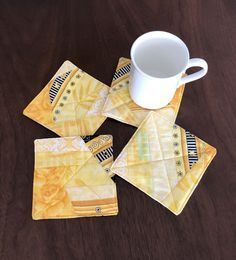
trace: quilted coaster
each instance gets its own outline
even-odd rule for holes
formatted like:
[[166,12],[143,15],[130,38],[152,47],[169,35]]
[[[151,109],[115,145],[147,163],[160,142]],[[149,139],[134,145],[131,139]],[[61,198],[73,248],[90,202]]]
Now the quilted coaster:
[[23,114],[58,134],[60,136],[93,135],[105,120],[107,118],[101,114],[101,110],[105,102],[108,92],[109,87],[99,81],[77,67],[69,61],[65,61],[60,68],[49,82],[24,110]]
[[[150,111],[149,109],[142,108],[133,102],[129,94],[128,85],[129,87],[129,78],[130,64],[130,60],[123,57],[119,59],[118,65],[115,72],[109,93],[102,111],[103,115],[117,120],[122,122],[128,124],[138,127]],[[184,85],[177,89],[175,95],[170,103],[166,107],[156,110],[167,118],[174,123],[178,113],[184,90]]]
[[[107,153],[102,160],[95,144],[102,142],[100,148],[107,143],[109,150],[109,144],[112,140],[111,136],[107,135],[102,135],[86,142],[80,137],[73,137],[57,138],[41,139],[35,140],[35,163],[33,189],[33,198],[32,217],[36,220],[40,219],[69,218],[95,216],[102,216],[117,215],[118,209],[116,189],[116,185],[106,172],[113,157]],[[107,162],[110,157],[111,161]]]
[[126,146],[112,165],[111,171],[118,175],[129,182],[177,215],[180,214],[190,197],[200,181],[205,171],[216,154],[216,149],[195,136],[188,131],[174,124],[158,112],[150,112],[141,124]]

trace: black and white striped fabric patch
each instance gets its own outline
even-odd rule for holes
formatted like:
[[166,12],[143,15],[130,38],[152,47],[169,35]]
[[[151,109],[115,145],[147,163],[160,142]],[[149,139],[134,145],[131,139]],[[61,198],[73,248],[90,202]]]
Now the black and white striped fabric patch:
[[131,64],[127,64],[127,65],[123,67],[116,71],[113,77],[113,81],[126,74],[130,72]]
[[95,155],[96,157],[99,161],[100,162],[101,162],[111,157],[112,155],[113,157],[113,148],[112,146],[100,152]]
[[[113,147],[111,146],[99,152],[94,155],[95,157],[96,158],[97,158],[100,163],[109,158],[113,156]],[[81,137],[84,141],[86,143],[94,139],[100,135],[89,135],[87,136],[81,136]]]
[[188,156],[189,165],[190,169],[192,168],[193,164],[197,162],[198,160],[198,156],[197,152],[196,141],[195,136],[190,133],[190,132],[186,130],[185,132],[186,134],[186,140],[187,144]]
[[64,82],[71,72],[72,71],[69,71],[67,72],[62,75],[56,77],[52,85],[52,86],[49,91],[49,96],[51,104],[53,102],[61,87]]

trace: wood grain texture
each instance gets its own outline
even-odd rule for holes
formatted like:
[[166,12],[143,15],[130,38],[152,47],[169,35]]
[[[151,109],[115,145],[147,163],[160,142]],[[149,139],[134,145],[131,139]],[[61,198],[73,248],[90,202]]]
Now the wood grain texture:
[[[236,123],[235,110],[236,90],[235,86],[236,78],[235,70],[236,64],[236,0],[183,0],[163,1],[159,0],[139,1],[135,0],[53,1],[0,1],[0,71],[0,259],[155,259],[236,259],[235,248],[236,239],[235,235],[236,181],[235,169],[236,165],[236,140],[235,135]],[[164,30],[169,31],[181,37],[189,47],[192,57],[203,57],[209,62],[209,72],[205,78],[189,84],[186,88],[177,121],[182,127],[187,128],[195,134],[218,149],[218,154],[204,176],[201,182],[181,215],[177,217],[153,200],[118,177],[114,177],[117,184],[119,204],[119,213],[118,217],[88,218],[60,220],[32,221],[31,214],[33,166],[34,166],[33,140],[37,138],[54,137],[56,135],[22,115],[22,111],[42,88],[56,71],[65,59],[69,59],[87,72],[109,85],[119,57],[129,57],[129,51],[132,43],[140,34],[152,30]],[[116,157],[136,129],[108,118],[97,133],[110,134],[114,135],[114,148]]]

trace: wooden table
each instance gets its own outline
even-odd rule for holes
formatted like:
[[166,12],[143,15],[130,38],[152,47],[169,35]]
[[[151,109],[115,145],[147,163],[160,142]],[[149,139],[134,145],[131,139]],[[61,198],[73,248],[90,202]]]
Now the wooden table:
[[[150,1],[138,0],[95,0],[93,1],[0,1],[0,48],[0,149],[0,259],[130,259],[236,259],[235,250],[236,164],[236,141],[235,137],[236,121],[235,113],[236,87],[236,52],[235,48],[236,36],[236,0],[212,0],[204,1],[196,0]],[[115,217],[71,219],[67,220],[33,221],[31,217],[32,185],[34,161],[33,140],[37,138],[56,137],[54,133],[23,116],[22,112],[24,108],[43,87],[66,58],[70,60],[98,79],[109,85],[119,57],[128,57],[132,42],[140,35],[151,30],[163,30],[171,32],[181,37],[189,47],[192,57],[203,57],[209,62],[209,72],[205,78],[189,84],[186,88],[180,110],[176,122],[218,149],[218,154],[206,172],[201,182],[181,215],[177,217],[149,197],[120,178],[115,176],[118,191],[119,205],[119,215]],[[135,128],[108,118],[97,133],[111,133],[114,137],[114,148],[116,157],[134,132]]]

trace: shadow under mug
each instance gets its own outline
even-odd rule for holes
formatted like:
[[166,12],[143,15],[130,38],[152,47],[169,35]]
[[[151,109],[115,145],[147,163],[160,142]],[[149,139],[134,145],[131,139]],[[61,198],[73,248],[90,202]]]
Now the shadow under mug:
[[[152,31],[144,34],[137,38],[133,44],[131,50],[131,61],[130,82],[129,89],[130,95],[134,102],[140,106],[149,109],[157,109],[166,106],[172,99],[177,88],[183,84],[199,79],[207,74],[208,66],[205,60],[198,58],[189,59],[189,51],[185,43],[179,38],[171,33],[160,31]],[[192,74],[182,77],[186,70],[191,67],[201,67],[201,70]]]

